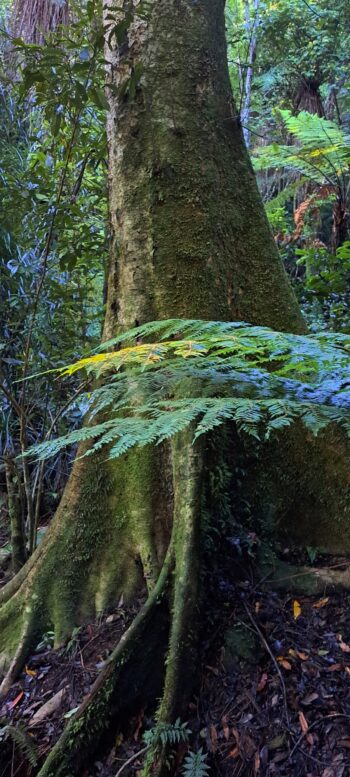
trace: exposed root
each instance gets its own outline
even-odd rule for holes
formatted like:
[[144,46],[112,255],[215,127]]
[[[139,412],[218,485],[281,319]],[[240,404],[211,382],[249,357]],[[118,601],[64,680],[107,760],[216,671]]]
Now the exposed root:
[[150,659],[159,658],[159,650],[165,641],[168,625],[164,605],[164,599],[170,574],[174,561],[174,547],[171,543],[159,577],[155,586],[134,620],[110,656],[88,695],[52,750],[37,777],[71,777],[90,753],[94,751],[113,717],[117,716],[120,711],[141,696],[149,696],[155,677],[150,677],[149,666]]
[[326,591],[339,592],[345,590],[350,590],[350,562],[345,561],[332,565],[317,568],[296,566],[282,561],[269,551],[267,553],[265,548],[259,559],[259,568],[261,575],[261,584],[277,590],[284,591],[292,590],[296,593],[306,593],[312,595],[322,594]]
[[182,713],[193,684],[196,629],[198,598],[199,566],[199,539],[201,512],[202,478],[203,466],[202,445],[192,445],[188,433],[180,436],[173,446],[173,460],[175,489],[174,500],[175,560],[173,608],[164,690],[158,716],[160,722],[172,723]]
[[[180,714],[191,690],[193,679],[196,628],[195,621],[198,591],[199,567],[199,536],[201,508],[202,447],[191,445],[189,439],[180,435],[173,449],[174,482],[175,486],[173,531],[171,541],[163,567],[155,586],[139,613],[114,650],[87,697],[51,752],[37,777],[70,777],[96,748],[104,732],[114,718],[139,698],[156,699],[155,667],[159,664],[163,672],[159,680],[163,683],[165,644],[169,633],[168,616],[168,601],[164,601],[170,574],[174,568],[173,602],[169,645],[167,657],[164,690],[158,716],[159,721],[172,722]],[[150,659],[152,663],[152,673],[148,672]],[[161,661],[158,653],[162,651]]]
[[18,644],[16,652],[6,673],[0,685],[0,700],[5,697],[24,665],[30,649],[32,638],[32,621],[30,616],[27,621],[20,640]]

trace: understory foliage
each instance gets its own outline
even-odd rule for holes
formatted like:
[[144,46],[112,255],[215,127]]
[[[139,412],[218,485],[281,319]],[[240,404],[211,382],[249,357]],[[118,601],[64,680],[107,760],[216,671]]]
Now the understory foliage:
[[[111,38],[123,36],[132,20],[132,13],[125,14],[117,21],[112,11],[105,25],[99,0],[90,0],[85,7],[70,4],[71,18],[64,24],[49,25],[48,31],[40,27],[34,41],[30,39],[31,22],[16,13],[10,20],[4,10],[0,41],[0,193],[3,207],[0,229],[0,496],[2,488],[2,472],[8,471],[7,480],[13,481],[24,543],[30,554],[36,545],[37,526],[43,514],[51,513],[65,485],[72,459],[63,453],[47,465],[29,467],[14,462],[18,452],[24,453],[28,446],[78,426],[85,408],[80,384],[75,377],[60,386],[49,372],[28,383],[25,379],[29,373],[38,373],[64,363],[83,348],[93,347],[100,339],[107,268],[108,227],[107,222],[107,154],[105,115],[108,105],[104,88],[108,75],[104,58],[104,35],[107,27]],[[123,86],[130,89],[130,78]]]
[[231,79],[242,121],[246,129],[260,188],[275,238],[311,330],[327,329],[349,331],[349,261],[343,254],[350,240],[349,207],[349,177],[348,170],[350,150],[349,50],[347,43],[350,28],[349,3],[321,0],[317,3],[293,0],[227,0],[227,22]]
[[[193,320],[171,320],[147,323],[105,343],[94,353],[60,370],[60,375],[70,375],[83,368],[90,377],[99,379],[98,386],[89,393],[89,420],[83,427],[55,440],[38,445],[35,449],[37,457],[55,456],[65,445],[87,441],[91,443],[85,456],[107,445],[109,458],[115,458],[134,446],[162,442],[191,425],[195,427],[194,439],[229,420],[235,421],[241,433],[267,438],[273,433],[288,426],[299,418],[312,433],[316,434],[330,423],[338,423],[350,434],[349,411],[350,404],[349,367],[350,338],[346,335],[295,336],[241,323],[208,322]],[[151,342],[140,342],[149,337]]]

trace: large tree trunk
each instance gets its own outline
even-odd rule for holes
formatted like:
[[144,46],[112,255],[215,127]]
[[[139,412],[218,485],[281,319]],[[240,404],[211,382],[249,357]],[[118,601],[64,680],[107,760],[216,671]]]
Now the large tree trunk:
[[[111,109],[108,121],[110,208],[112,239],[107,308],[104,335],[107,339],[121,329],[152,319],[179,317],[249,321],[299,333],[306,329],[271,236],[232,100],[226,56],[223,0],[153,0],[147,22],[136,18],[119,52],[107,53],[116,87],[142,64],[142,75],[135,94],[117,98],[115,89],[110,94]],[[149,447],[107,464],[104,456],[77,460],[55,519],[41,546],[13,581],[0,592],[0,648],[12,664],[3,684],[4,691],[20,666],[30,645],[40,632],[53,627],[57,644],[62,642],[76,625],[112,603],[147,588],[150,596],[96,683],[90,698],[75,717],[41,771],[41,777],[68,777],[97,742],[110,716],[120,711],[122,696],[118,689],[127,687],[126,699],[145,691],[145,665],[151,650],[162,652],[165,634],[169,635],[168,659],[160,715],[164,721],[174,718],[184,700],[183,658],[196,652],[192,626],[197,606],[201,516],[205,497],[202,476],[210,454],[204,441],[192,448],[188,432],[161,451]],[[138,659],[131,686],[124,679],[130,659]]]

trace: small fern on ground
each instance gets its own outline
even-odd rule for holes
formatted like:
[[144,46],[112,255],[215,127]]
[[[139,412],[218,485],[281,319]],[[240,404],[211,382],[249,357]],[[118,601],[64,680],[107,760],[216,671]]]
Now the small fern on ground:
[[158,723],[151,729],[145,732],[143,736],[146,746],[146,756],[142,773],[144,777],[152,773],[152,765],[162,757],[165,764],[169,769],[174,760],[177,746],[181,743],[188,743],[189,736],[191,732],[186,722],[182,722],[179,718],[173,724],[163,723]]
[[153,728],[145,732],[143,738],[146,745],[150,748],[155,749],[169,745],[176,745],[182,742],[187,742],[191,732],[186,722],[182,722],[178,717],[174,724],[159,723]]
[[99,384],[87,396],[89,410],[85,426],[57,439],[39,445],[27,453],[42,458],[54,455],[66,445],[87,442],[85,456],[107,446],[109,458],[115,458],[136,445],[158,444],[192,425],[194,429],[194,439],[229,420],[235,422],[239,431],[260,439],[288,426],[299,418],[314,435],[331,423],[338,423],[350,435],[350,335],[322,333],[318,336],[298,336],[240,323],[190,320],[170,320],[150,323],[125,333],[104,344],[94,353],[58,371],[61,376],[69,375],[78,370],[85,370]]
[[184,777],[208,777],[209,767],[206,762],[207,754],[201,749],[196,752],[190,751],[185,758],[182,773]]
[[33,769],[37,765],[38,759],[37,748],[31,737],[23,727],[16,727],[9,725],[7,725],[0,729],[0,740],[7,738],[11,738],[14,744],[14,746],[18,748],[23,756]]

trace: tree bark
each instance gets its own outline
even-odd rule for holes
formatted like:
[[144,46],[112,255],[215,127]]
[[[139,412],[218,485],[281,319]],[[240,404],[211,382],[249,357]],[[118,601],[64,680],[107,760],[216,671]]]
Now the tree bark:
[[[232,100],[226,54],[223,0],[153,0],[146,20],[136,17],[119,50],[107,51],[113,84],[108,121],[110,215],[112,238],[104,338],[147,320],[177,317],[248,321],[294,332],[305,332],[305,325],[281,263],[267,221]],[[17,672],[29,646],[41,631],[54,628],[56,645],[62,642],[75,626],[124,596],[148,589],[149,597],[125,641],[113,654],[107,668],[40,772],[40,777],[75,774],[81,760],[96,746],[107,722],[121,703],[120,686],[140,695],[143,675],[129,686],[126,677],[128,659],[150,654],[168,621],[169,647],[160,717],[165,720],[173,719],[185,699],[182,672],[186,654],[189,673],[196,640],[186,640],[196,616],[200,543],[196,541],[201,527],[204,493],[202,477],[210,458],[207,443],[193,449],[186,434],[161,450],[150,448],[132,451],[117,461],[105,463],[105,455],[76,461],[58,512],[42,543],[21,572],[0,594],[0,650],[12,663],[3,683],[4,692]],[[142,72],[133,94],[121,88],[135,72]],[[165,601],[162,618],[155,617],[160,598]]]
[[245,27],[248,45],[247,60],[245,70],[245,77],[243,81],[244,96],[241,117],[243,134],[247,148],[250,146],[250,135],[249,124],[251,105],[251,97],[254,61],[256,56],[257,38],[257,34],[259,22],[259,12],[260,0],[254,0],[253,6],[250,5],[250,0],[244,0],[244,7]]

